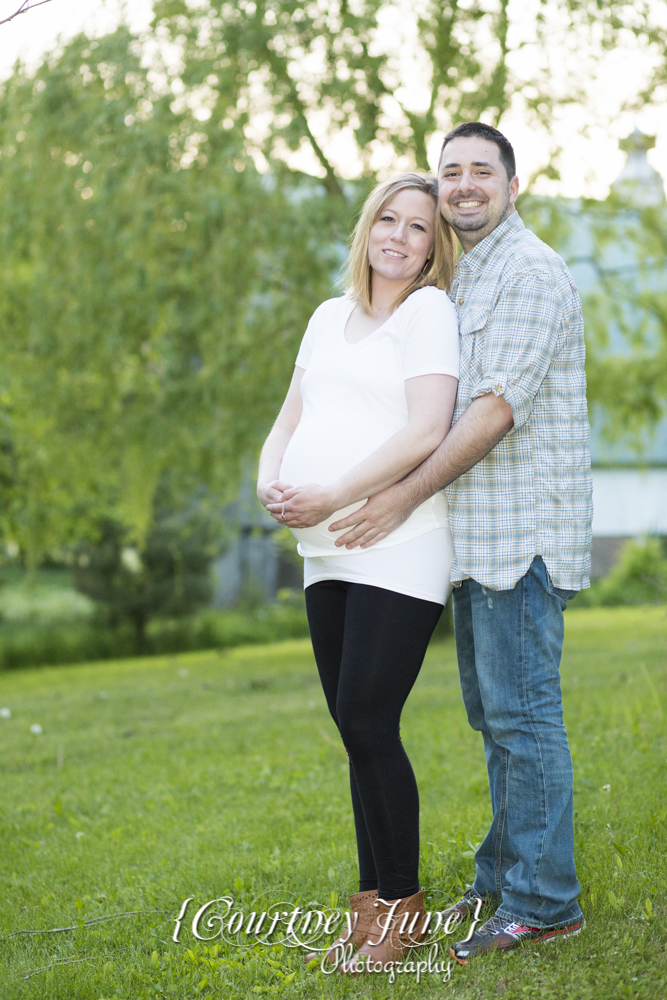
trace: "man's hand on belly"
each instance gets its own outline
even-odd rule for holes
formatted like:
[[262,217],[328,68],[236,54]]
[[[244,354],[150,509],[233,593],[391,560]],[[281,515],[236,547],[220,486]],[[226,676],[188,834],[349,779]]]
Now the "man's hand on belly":
[[421,500],[415,496],[414,488],[406,481],[400,481],[370,498],[360,509],[330,525],[329,530],[333,532],[349,528],[353,529],[335,540],[336,547],[351,549],[355,547],[367,548],[382,540],[407,520]]
[[315,526],[330,517],[339,506],[332,493],[325,488],[317,484],[307,484],[289,489],[282,494],[282,502],[278,502],[267,505],[267,509],[278,523],[286,525],[291,528],[303,528]]

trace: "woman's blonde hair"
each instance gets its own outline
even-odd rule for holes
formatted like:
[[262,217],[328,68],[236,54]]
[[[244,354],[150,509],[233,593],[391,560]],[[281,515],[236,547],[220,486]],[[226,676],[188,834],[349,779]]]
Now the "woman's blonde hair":
[[431,196],[434,201],[434,240],[431,254],[424,267],[411,284],[396,299],[393,305],[394,310],[414,291],[425,286],[432,286],[448,290],[452,278],[456,256],[456,244],[453,231],[440,214],[438,206],[438,185],[435,176],[407,172],[392,178],[376,186],[364,203],[359,219],[350,238],[350,250],[344,273],[346,291],[362,308],[366,313],[371,314],[371,280],[372,270],[368,257],[368,248],[371,228],[383,210],[399,191],[406,189],[415,189]]

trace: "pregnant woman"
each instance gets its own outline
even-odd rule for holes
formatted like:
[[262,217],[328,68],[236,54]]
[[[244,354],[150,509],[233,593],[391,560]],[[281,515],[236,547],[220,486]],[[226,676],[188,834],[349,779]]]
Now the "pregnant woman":
[[454,269],[454,240],[437,207],[437,182],[432,178],[408,172],[381,184],[368,197],[352,237],[345,295],[320,304],[307,326],[287,397],[261,453],[257,496],[278,521],[293,529],[304,564],[306,605],[315,658],[329,709],[350,759],[350,782],[359,861],[359,891],[349,899],[355,920],[351,943],[360,949],[352,964],[352,971],[370,958],[376,963],[396,960],[424,934],[401,931],[405,914],[424,916],[418,872],[419,836],[419,798],[414,774],[399,735],[400,714],[419,672],[432,633],[449,594],[452,547],[445,495],[439,492],[417,509],[405,523],[371,548],[350,550],[335,543],[343,532],[329,530],[333,523],[360,507],[366,499],[407,475],[436,449],[450,428],[458,380],[458,336],[455,310],[445,291]]

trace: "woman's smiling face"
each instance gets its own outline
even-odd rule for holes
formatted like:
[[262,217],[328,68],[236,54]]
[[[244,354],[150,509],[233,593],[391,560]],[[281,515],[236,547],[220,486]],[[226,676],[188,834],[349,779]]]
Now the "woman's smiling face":
[[373,273],[388,281],[396,281],[409,285],[422,270],[433,245],[434,231],[435,200],[427,194],[414,188],[407,188],[399,191],[380,213],[370,231],[368,257]]

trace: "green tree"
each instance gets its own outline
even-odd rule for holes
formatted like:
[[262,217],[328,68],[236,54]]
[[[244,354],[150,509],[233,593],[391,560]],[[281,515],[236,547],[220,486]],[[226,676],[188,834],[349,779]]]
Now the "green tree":
[[[665,31],[653,18],[654,4],[570,0],[556,5],[537,0],[527,12],[502,0],[424,0],[418,10],[382,0],[291,1],[156,0],[154,26],[141,42],[123,28],[95,42],[81,35],[32,74],[19,66],[2,87],[0,106],[0,337],[3,361],[0,379],[0,527],[31,557],[96,536],[105,521],[123,525],[140,548],[149,534],[158,489],[168,479],[173,497],[190,498],[203,485],[220,504],[235,494],[242,460],[256,448],[277,410],[307,318],[316,304],[330,294],[355,209],[379,170],[426,165],[432,135],[462,119],[483,118],[500,124],[517,110],[546,132],[562,106],[586,97],[585,83],[607,51],[631,38],[655,67],[641,99],[653,100],[665,78]],[[411,74],[420,78],[425,99],[418,107],[405,87]],[[575,66],[570,76],[555,72],[554,61],[566,57]],[[310,174],[294,167],[297,152],[310,156]]]
[[156,617],[180,617],[190,614],[210,601],[212,593],[211,560],[220,552],[225,533],[220,511],[211,510],[196,497],[186,505],[181,504],[174,511],[162,489],[158,494],[153,521],[141,551],[133,542],[132,535],[124,525],[108,520],[103,521],[94,541],[80,544],[76,553],[74,576],[76,588],[96,602],[102,624],[117,628],[129,623],[132,627],[137,650],[142,651],[146,645],[146,627],[150,619]]
[[19,68],[5,85],[0,108],[0,334],[3,362],[0,378],[0,504],[3,533],[36,558],[49,549],[94,536],[102,518],[124,524],[141,544],[149,528],[157,486],[168,474],[172,491],[185,498],[204,483],[220,503],[234,496],[241,457],[256,445],[258,430],[274,415],[309,313],[328,293],[339,257],[334,241],[340,227],[312,179],[297,177],[285,186],[258,174],[235,129],[215,128],[205,135],[190,110],[174,108],[172,95],[155,93],[132,35],[122,29],[96,42],[80,36],[32,77]]
[[[486,3],[430,0],[408,11],[401,3],[369,0],[301,4],[288,0],[248,0],[232,6],[220,0],[207,0],[194,6],[184,0],[157,0],[154,25],[180,52],[180,62],[174,66],[172,86],[218,118],[235,127],[248,153],[278,171],[306,148],[331,200],[341,199],[347,177],[356,175],[370,185],[379,164],[429,169],[429,139],[462,121],[480,119],[502,126],[508,116],[518,114],[545,137],[563,109],[576,102],[591,124],[604,124],[593,83],[606,57],[620,46],[641,53],[649,69],[641,93],[627,96],[626,109],[660,103],[667,77],[667,31],[655,4],[571,0],[555,5],[540,1],[514,8],[505,0]],[[667,250],[664,206],[637,206],[634,200],[614,195],[604,203],[585,202],[591,239],[590,258],[598,276],[598,288],[585,298],[590,399],[605,410],[609,434],[639,434],[662,416],[667,398],[667,302],[664,281]],[[569,258],[578,256],[572,249],[572,230],[583,225],[556,200],[526,198],[521,203],[539,234]],[[549,157],[537,174],[557,179],[560,150],[552,140]],[[628,246],[628,258],[620,269],[609,261],[609,247],[620,242]],[[420,80],[422,104],[416,107],[407,85],[411,74]],[[616,331],[616,350],[610,350],[609,330]]]
[[624,440],[641,455],[648,437],[667,411],[667,209],[661,183],[646,203],[645,185],[637,180],[633,190],[614,190],[605,201],[585,200],[573,202],[527,196],[519,203],[523,219],[539,236],[561,253],[569,264],[587,266],[593,282],[581,288],[587,343],[588,400],[607,440]]
[[[622,44],[640,51],[653,68],[637,100],[659,102],[666,75],[666,29],[655,4],[645,0],[629,5],[621,0],[569,0],[555,5],[544,0],[513,6],[506,0],[428,0],[412,6],[396,0],[310,0],[242,0],[234,5],[223,0],[156,0],[154,25],[158,37],[167,38],[181,55],[172,67],[172,87],[181,100],[190,99],[210,112],[210,122],[226,121],[242,136],[245,149],[271,163],[289,160],[289,153],[307,147],[330,195],[341,197],[342,178],[359,172],[373,177],[375,165],[383,160],[391,170],[400,163],[428,170],[428,138],[464,120],[484,119],[498,125],[514,110],[548,137],[557,112],[574,101],[587,111],[591,123],[601,121],[592,83],[605,56]],[[408,86],[416,82],[420,85],[419,97]],[[554,173],[553,161],[543,168]]]
[[613,193],[603,206],[589,206],[598,286],[595,291],[584,297],[589,351],[587,370],[590,399],[604,410],[605,432],[612,439],[625,438],[635,443],[640,454],[646,435],[663,417],[667,409],[667,206],[663,203],[643,206]]

